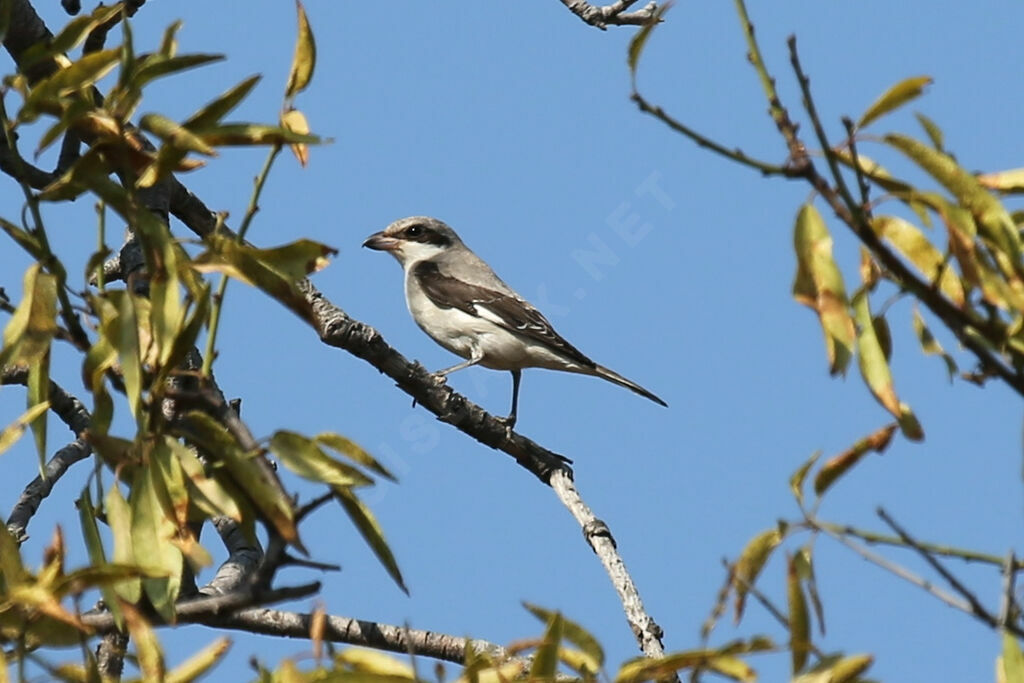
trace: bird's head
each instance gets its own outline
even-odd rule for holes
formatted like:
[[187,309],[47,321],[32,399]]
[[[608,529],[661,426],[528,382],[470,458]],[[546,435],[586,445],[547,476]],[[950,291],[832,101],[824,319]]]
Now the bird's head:
[[452,228],[438,219],[422,216],[414,216],[395,221],[382,231],[373,234],[364,241],[363,246],[376,250],[389,252],[404,266],[432,258],[462,242]]

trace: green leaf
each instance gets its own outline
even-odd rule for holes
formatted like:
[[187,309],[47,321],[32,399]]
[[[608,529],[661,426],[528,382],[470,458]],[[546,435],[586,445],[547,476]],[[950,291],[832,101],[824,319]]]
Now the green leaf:
[[997,676],[997,680],[1001,680],[1005,683],[1024,683],[1024,654],[1016,637],[1007,631],[1003,631],[1002,636],[1003,644],[1001,661],[1003,677]]
[[131,80],[131,86],[140,90],[150,82],[156,79],[208,64],[224,60],[224,55],[216,54],[191,54],[178,57],[163,57],[142,63],[136,70]]
[[306,553],[298,534],[291,497],[287,494],[273,470],[260,453],[246,453],[233,436],[220,424],[211,417],[198,411],[191,411],[181,418],[182,436],[192,440],[211,458],[217,463],[221,463],[230,475],[230,479],[260,513],[265,520],[271,524],[286,541]]
[[409,592],[402,577],[394,556],[387,543],[379,524],[369,508],[350,491],[345,489],[334,489],[335,496],[339,501],[352,521],[393,580],[405,593]]
[[347,438],[333,432],[323,432],[313,438],[316,442],[345,455],[357,463],[367,467],[376,473],[391,481],[397,481],[393,474],[367,452],[354,442]]
[[296,5],[298,17],[298,35],[285,93],[285,98],[290,99],[307,87],[312,78],[316,59],[316,49],[314,37],[304,7],[300,1],[296,0]]
[[192,260],[192,267],[199,272],[220,272],[260,289],[283,304],[301,318],[311,324],[315,322],[312,310],[304,295],[297,289],[296,282],[302,277],[325,266],[327,262],[326,256],[337,253],[333,248],[308,240],[300,240],[294,243],[273,249],[263,250],[239,243],[231,237],[214,234],[205,239],[208,249]]
[[165,666],[163,653],[154,631],[143,616],[135,609],[131,607],[125,607],[125,614],[132,642],[135,648],[139,667],[145,681],[165,681]]
[[530,681],[554,681],[557,671],[559,659],[558,655],[563,634],[563,623],[561,615],[556,612],[550,618],[542,641],[535,651],[529,677]]
[[111,20],[122,11],[122,7],[117,4],[107,6],[100,5],[90,14],[77,17],[73,19],[55,36],[48,41],[43,41],[32,46],[21,55],[20,66],[23,70],[30,65],[43,59],[48,59],[67,52],[78,46],[89,34],[96,27]]
[[792,671],[794,676],[802,670],[806,663],[810,648],[810,626],[806,600],[801,587],[799,575],[793,558],[789,558],[787,570],[787,599],[789,612],[788,619],[792,667]]
[[898,424],[890,424],[876,431],[855,443],[851,448],[825,462],[815,477],[814,484],[815,493],[820,497],[830,486],[855,465],[869,452],[883,453],[888,446]]
[[921,95],[925,87],[932,83],[932,78],[927,76],[919,76],[906,79],[892,86],[875,101],[862,116],[857,125],[858,128],[864,128],[873,121]]
[[[94,567],[100,567],[107,566],[107,560],[99,530],[89,488],[85,486],[77,503],[81,525],[90,563]],[[100,587],[102,597],[118,628],[123,630],[124,624],[124,616],[120,606],[120,602],[112,584],[103,583]]]
[[27,122],[34,121],[40,112],[59,113],[66,104],[61,100],[77,92],[90,88],[114,68],[119,61],[121,52],[118,48],[88,54],[36,84],[32,89],[18,116],[18,121]]
[[194,130],[214,125],[237,106],[249,93],[262,76],[256,75],[250,77],[227,91],[193,115],[183,123],[184,127]]
[[803,484],[809,471],[821,456],[822,452],[820,450],[813,453],[810,458],[801,465],[791,476],[789,481],[791,490],[801,508],[803,504]]
[[22,563],[18,543],[6,526],[0,523],[0,577],[3,581],[4,592],[8,593],[12,589],[25,583],[29,580],[29,575]]
[[372,485],[373,481],[354,468],[331,458],[319,448],[314,440],[293,432],[282,430],[274,433],[269,442],[269,448],[281,461],[288,468],[303,478],[315,482],[343,488]]
[[875,331],[866,293],[862,292],[855,296],[852,303],[858,328],[858,357],[861,373],[869,389],[882,406],[896,417],[905,436],[911,440],[923,440],[923,433],[909,406],[899,401],[894,388],[890,369],[883,350]]
[[595,637],[576,622],[569,620],[557,613],[529,603],[523,602],[524,607],[537,618],[545,623],[551,623],[556,616],[560,617],[562,621],[562,634],[564,638],[576,646],[586,657],[587,668],[590,674],[597,674],[604,665],[605,657],[603,649]]
[[677,671],[698,668],[712,670],[734,680],[751,683],[757,680],[755,672],[742,660],[713,649],[701,649],[667,654],[663,658],[655,659],[643,657],[630,660],[623,664],[615,678],[615,683],[640,683],[644,681],[662,681],[674,675]]
[[309,134],[303,134],[278,126],[250,123],[233,123],[206,127],[189,126],[205,143],[214,146],[255,146],[278,145],[302,143],[307,144],[320,144],[326,141],[317,136]]
[[831,375],[843,374],[851,358],[856,334],[849,312],[845,286],[840,272],[832,257],[832,239],[819,212],[810,204],[805,204],[797,216],[794,233],[794,244],[798,264],[793,289],[794,299],[818,312],[825,338]]
[[629,43],[627,56],[627,63],[629,68],[634,92],[636,89],[636,75],[639,59],[654,28],[661,22],[664,15],[669,10],[673,3],[670,1],[658,6],[655,10],[650,22],[641,27],[633,37]]
[[137,468],[133,479],[129,502],[131,510],[131,535],[133,551],[137,560],[145,566],[163,572],[165,576],[143,579],[142,587],[154,608],[166,622],[174,622],[174,604],[178,595],[183,564],[182,552],[170,541],[176,536],[175,524],[165,513],[158,496],[155,480],[159,475],[155,466]]
[[732,581],[735,593],[735,620],[737,624],[742,616],[746,597],[750,586],[756,582],[757,578],[775,549],[781,543],[782,535],[778,529],[770,529],[760,533],[748,542],[732,569]]
[[143,116],[139,122],[140,128],[155,135],[172,147],[179,151],[184,152],[192,151],[209,156],[216,156],[216,151],[191,131],[170,119],[158,114],[152,113]]
[[944,138],[942,130],[928,117],[920,113],[915,113],[915,116],[925,131],[934,148],[939,151],[943,151],[944,143]]
[[[121,493],[119,486],[115,484],[111,486],[106,496],[104,504],[107,522],[111,530],[114,542],[113,560],[115,564],[130,565],[136,564],[134,551],[132,545],[132,515],[128,504]],[[140,601],[142,593],[141,580],[137,578],[132,578],[119,583],[114,586],[115,592],[124,600],[132,604],[136,604]]]

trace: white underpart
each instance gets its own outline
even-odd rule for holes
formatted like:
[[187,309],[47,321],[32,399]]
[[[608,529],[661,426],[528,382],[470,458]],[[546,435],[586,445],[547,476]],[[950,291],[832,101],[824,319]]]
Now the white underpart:
[[456,308],[442,308],[433,303],[406,270],[406,298],[411,315],[420,328],[444,348],[466,359],[480,358],[480,365],[493,369],[510,370],[537,367],[589,373],[590,369],[579,366],[554,353],[547,347],[510,331],[501,325],[499,317],[482,305],[475,306],[479,315],[472,315]]

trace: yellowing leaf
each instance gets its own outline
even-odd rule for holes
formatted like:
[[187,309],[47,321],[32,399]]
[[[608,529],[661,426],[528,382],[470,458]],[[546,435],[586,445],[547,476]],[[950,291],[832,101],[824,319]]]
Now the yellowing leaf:
[[803,505],[803,484],[809,471],[817,461],[821,455],[821,451],[817,451],[806,461],[791,475],[790,482],[790,488],[799,505]]
[[[584,658],[579,662],[585,664],[590,674],[597,674],[604,665],[604,651],[597,639],[579,624],[562,616],[562,633],[564,638],[579,648]],[[524,602],[524,607],[536,617],[545,623],[550,623],[558,613]],[[575,667],[579,672],[579,666]]]
[[790,644],[792,664],[792,671],[794,676],[801,671],[806,663],[810,648],[810,626],[806,600],[802,590],[799,577],[794,561],[791,557],[788,562],[787,575],[787,598],[789,613],[788,617],[790,636]]
[[1017,194],[1024,193],[1024,168],[1016,168],[998,172],[982,174],[978,176],[978,180],[983,187],[1003,193],[1008,194]]
[[952,382],[958,371],[957,365],[951,356],[946,352],[935,338],[927,326],[917,306],[915,304],[913,315],[913,326],[923,351],[927,354],[940,356],[946,365],[950,381]]
[[174,603],[177,599],[183,567],[182,552],[171,542],[176,534],[175,526],[165,513],[159,499],[154,480],[158,475],[153,467],[141,467],[136,470],[129,499],[131,511],[131,534],[133,551],[139,563],[163,572],[165,576],[142,579],[143,590],[155,609],[165,621],[172,622],[174,618]]
[[163,653],[154,631],[146,620],[136,608],[125,604],[124,611],[130,634],[138,656],[138,665],[142,672],[144,680],[149,681],[161,682],[165,680],[165,667]]
[[530,681],[554,681],[557,671],[559,659],[558,654],[562,639],[563,623],[560,613],[554,613],[548,621],[546,631],[542,641],[534,653],[530,673]]
[[1002,635],[1003,644],[1001,661],[1002,667],[1002,671],[1005,683],[1024,683],[1024,654],[1017,639],[1018,638],[1005,630]]
[[954,159],[946,154],[933,149],[912,138],[895,134],[884,136],[885,141],[912,159],[957,198],[961,205],[973,214],[984,236],[1020,269],[1022,244],[1020,236],[1008,212],[998,200],[984,188],[976,177],[958,165]]
[[[296,109],[290,109],[282,114],[280,121],[282,128],[294,133],[301,135],[307,135],[310,131],[308,121],[302,112]],[[290,148],[302,167],[307,166],[309,156],[308,145],[299,143],[290,145]]]
[[358,464],[365,466],[380,475],[392,481],[396,481],[394,475],[361,447],[349,439],[338,434],[329,432],[322,432],[313,439],[318,443],[345,455]]
[[872,221],[873,229],[914,265],[931,282],[938,281],[941,290],[956,307],[963,308],[965,301],[965,295],[962,283],[943,255],[917,227],[902,218],[891,216],[879,216]]
[[355,647],[349,647],[336,654],[334,658],[337,663],[344,664],[356,671],[403,679],[415,680],[415,673],[409,665],[385,653],[370,649]]
[[[132,516],[128,505],[116,484],[110,487],[104,502],[108,525],[110,526],[114,541],[113,559],[116,564],[129,565],[136,565],[132,542]],[[132,578],[114,585],[115,592],[128,603],[135,604],[139,602],[142,593],[141,580],[137,578]]]
[[661,21],[665,13],[669,10],[673,3],[669,1],[658,6],[655,10],[650,22],[640,28],[631,40],[628,47],[627,62],[630,72],[634,90],[636,90],[635,84],[637,68],[639,59],[653,30]]
[[925,87],[933,82],[929,76],[919,76],[906,79],[892,86],[875,101],[862,116],[857,125],[858,128],[863,128],[883,115],[899,107],[922,94]]
[[693,669],[698,667],[712,670],[734,680],[751,683],[757,679],[755,672],[742,660],[713,649],[705,649],[666,654],[663,658],[653,659],[644,657],[631,660],[623,664],[615,678],[615,683],[640,683],[644,681],[660,681],[670,677],[680,670]]
[[849,314],[845,287],[841,274],[832,257],[832,240],[821,216],[812,204],[804,204],[797,217],[794,234],[794,243],[798,264],[793,289],[795,300],[817,311],[824,332],[830,371],[833,375],[844,373],[852,354],[855,336],[853,321]]
[[745,600],[750,586],[754,584],[774,549],[781,543],[782,537],[778,529],[771,529],[760,533],[748,542],[732,569],[733,583],[736,596],[735,603],[735,619],[737,624],[742,616]]
[[850,683],[861,680],[859,676],[870,667],[873,662],[873,657],[869,655],[855,655],[846,657],[835,656],[827,657],[810,669],[807,673],[793,678],[791,683]]
[[232,644],[230,638],[220,637],[187,660],[166,674],[165,683],[190,683],[196,680],[220,661]]
[[887,448],[898,425],[892,424],[878,430],[854,444],[851,448],[825,462],[815,478],[814,485],[815,493],[820,496],[839,478],[861,460],[863,456],[872,451],[882,453]]
[[307,87],[312,77],[315,66],[316,56],[316,49],[314,37],[303,4],[297,0],[296,5],[298,16],[298,34],[285,94],[286,99],[290,99]]
[[184,128],[194,131],[214,125],[237,106],[249,93],[261,77],[257,75],[248,78],[224,93],[219,97],[194,114],[183,123]]
[[29,426],[35,419],[49,408],[49,401],[45,401],[30,408],[11,424],[4,428],[0,433],[0,455],[4,452],[20,439]]
[[915,116],[924,129],[930,140],[934,148],[939,151],[943,151],[944,143],[942,130],[928,117],[920,113],[915,113]]

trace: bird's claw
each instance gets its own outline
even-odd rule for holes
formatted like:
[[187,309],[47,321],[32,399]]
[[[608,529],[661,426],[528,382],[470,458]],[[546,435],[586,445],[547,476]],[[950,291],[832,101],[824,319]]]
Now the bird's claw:
[[507,432],[511,433],[513,430],[517,421],[516,416],[510,416],[506,417],[496,417],[495,420],[502,424],[506,429]]

